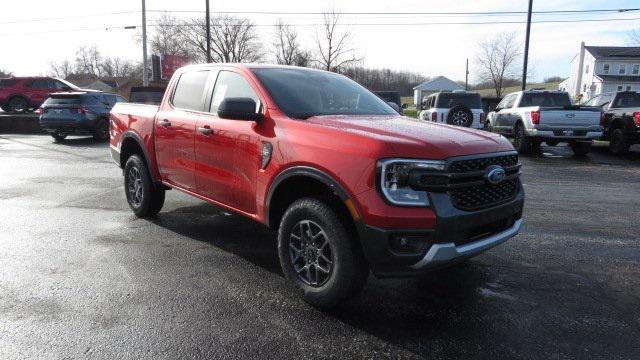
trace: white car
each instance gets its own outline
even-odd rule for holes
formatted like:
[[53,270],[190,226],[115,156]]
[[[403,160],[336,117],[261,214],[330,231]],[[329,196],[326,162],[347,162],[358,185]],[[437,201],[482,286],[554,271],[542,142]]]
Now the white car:
[[482,105],[480,95],[477,93],[462,91],[456,91],[452,92],[440,92],[424,97],[420,107],[419,119],[425,121],[430,121],[471,128],[480,129],[484,129],[484,122],[485,114]]

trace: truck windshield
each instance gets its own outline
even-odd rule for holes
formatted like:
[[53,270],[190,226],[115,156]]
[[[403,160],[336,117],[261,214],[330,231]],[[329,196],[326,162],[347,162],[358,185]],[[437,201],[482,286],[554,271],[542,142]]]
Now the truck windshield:
[[446,108],[448,109],[458,105],[464,105],[472,109],[481,109],[482,105],[480,96],[476,93],[440,93],[437,97],[437,101],[436,108]]
[[302,119],[320,115],[393,115],[397,113],[381,99],[360,85],[344,76],[333,73],[312,70],[272,68],[251,69],[268,91],[281,110],[290,117]]
[[568,94],[560,92],[540,92],[538,93],[524,93],[520,102],[520,107],[541,106],[545,107],[560,106],[570,106],[572,105]]

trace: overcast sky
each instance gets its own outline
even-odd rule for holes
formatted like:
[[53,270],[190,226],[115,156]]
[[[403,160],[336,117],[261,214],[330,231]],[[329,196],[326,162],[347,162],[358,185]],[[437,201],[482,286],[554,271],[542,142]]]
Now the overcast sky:
[[[96,45],[103,54],[137,60],[141,58],[141,46],[133,39],[137,30],[125,30],[116,28],[131,25],[141,26],[140,0],[113,0],[105,1],[65,0],[51,1],[20,0],[2,2],[0,16],[0,68],[11,71],[18,75],[36,75],[49,73],[49,62],[73,58],[75,50],[82,45]],[[429,76],[445,75],[455,80],[463,80],[465,59],[470,58],[471,79],[475,79],[473,59],[479,42],[501,31],[516,32],[523,41],[526,24],[492,24],[436,25],[443,22],[464,22],[525,21],[526,15],[492,16],[452,15],[357,15],[344,15],[341,20],[348,24],[417,24],[431,25],[346,25],[353,33],[352,44],[364,60],[364,66],[414,71]],[[527,0],[456,0],[336,0],[332,2],[301,0],[210,0],[212,16],[218,11],[322,12],[332,8],[344,12],[454,12],[527,11]],[[532,26],[530,61],[535,69],[535,80],[554,75],[567,76],[571,59],[578,50],[581,40],[590,45],[629,45],[628,30],[640,27],[640,19],[628,21],[561,23],[539,23]],[[256,23],[265,45],[271,44],[272,25],[279,16],[285,23],[306,25],[298,28],[304,46],[315,49],[315,32],[320,28],[308,25],[321,23],[320,15],[277,15],[241,14]],[[624,0],[594,1],[534,0],[534,11],[555,10],[611,9],[640,7],[639,1]],[[147,0],[147,9],[173,11],[204,11],[205,0]],[[588,15],[534,15],[534,21],[554,20],[640,18],[640,12]],[[161,13],[150,11],[147,22],[152,23]],[[196,16],[200,14],[181,12],[177,16]]]

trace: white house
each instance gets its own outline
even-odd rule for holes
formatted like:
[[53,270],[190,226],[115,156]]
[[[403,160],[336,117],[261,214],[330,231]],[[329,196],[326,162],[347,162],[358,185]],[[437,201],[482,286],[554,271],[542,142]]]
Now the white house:
[[414,89],[414,104],[419,104],[422,102],[422,98],[429,95],[437,92],[444,91],[465,90],[464,86],[461,85],[443,76],[439,76],[418,85]]
[[640,91],[640,47],[586,46],[582,41],[579,53],[572,59],[570,77],[559,84],[560,90],[566,91],[573,97],[585,100],[602,93],[613,93],[619,91]]

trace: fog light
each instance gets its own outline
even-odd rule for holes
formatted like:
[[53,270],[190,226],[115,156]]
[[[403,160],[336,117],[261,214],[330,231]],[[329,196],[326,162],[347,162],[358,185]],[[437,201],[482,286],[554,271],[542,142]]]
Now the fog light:
[[420,234],[399,234],[391,236],[389,240],[389,246],[392,251],[398,253],[405,255],[414,254],[418,254],[422,252],[429,239],[428,235]]

